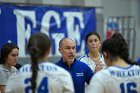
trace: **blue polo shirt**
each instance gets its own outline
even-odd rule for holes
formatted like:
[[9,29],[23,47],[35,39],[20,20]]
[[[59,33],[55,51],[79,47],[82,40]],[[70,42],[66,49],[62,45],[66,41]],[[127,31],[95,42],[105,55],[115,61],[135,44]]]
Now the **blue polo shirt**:
[[140,57],[137,59],[137,62],[140,66]]
[[63,62],[62,58],[60,58],[62,59],[55,64],[63,68],[69,72],[70,72],[70,73],[72,76],[73,81],[75,90],[75,93],[85,93],[85,81],[88,85],[90,81],[92,76],[93,76],[94,73],[93,72],[90,67],[86,64],[82,62],[75,59],[74,61],[70,66],[65,63],[67,62]]

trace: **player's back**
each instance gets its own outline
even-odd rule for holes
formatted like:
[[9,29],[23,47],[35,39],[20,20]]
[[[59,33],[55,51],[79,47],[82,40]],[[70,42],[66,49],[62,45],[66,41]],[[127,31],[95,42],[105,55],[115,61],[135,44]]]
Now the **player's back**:
[[127,68],[123,68],[115,66],[112,66],[104,70],[97,72],[93,78],[92,79],[90,83],[91,83],[89,87],[88,87],[89,89],[87,93],[140,93],[140,67],[135,65],[134,65],[132,66],[131,66]]
[[[36,89],[36,93],[74,93],[74,90],[72,80],[70,74],[62,68],[59,67],[54,64],[46,62],[42,63],[39,64],[39,68],[38,75],[36,81],[37,85]],[[32,92],[31,84],[31,80],[32,74],[31,65],[27,64],[29,65],[24,65],[19,71],[19,73],[11,76],[8,82],[8,84],[6,88],[6,93],[10,91],[12,93],[32,93],[31,90]]]

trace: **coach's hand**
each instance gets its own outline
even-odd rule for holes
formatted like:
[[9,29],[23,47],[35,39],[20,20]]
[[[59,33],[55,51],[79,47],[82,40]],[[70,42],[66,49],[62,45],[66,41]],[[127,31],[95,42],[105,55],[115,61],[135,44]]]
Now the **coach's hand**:
[[103,68],[103,65],[101,61],[100,61],[96,63],[95,72],[95,73]]

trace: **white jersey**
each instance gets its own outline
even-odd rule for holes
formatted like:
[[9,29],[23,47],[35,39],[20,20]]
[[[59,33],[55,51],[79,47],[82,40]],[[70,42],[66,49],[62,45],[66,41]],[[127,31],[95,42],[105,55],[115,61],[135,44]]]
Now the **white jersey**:
[[90,84],[87,88],[87,92],[85,93],[140,93],[140,67],[135,65],[131,66],[127,67],[129,68],[123,68],[116,66],[112,66],[106,69],[103,69],[95,74],[92,78]]
[[[39,67],[38,76],[36,82],[37,82],[36,93],[74,93],[74,89],[72,80],[71,76],[67,71],[60,67],[52,63],[44,62],[43,63],[39,63]],[[8,93],[32,93],[31,84],[31,74],[32,76],[31,65],[29,64],[27,64],[23,66],[19,71],[20,72],[16,74],[11,76],[8,81],[8,84],[7,84],[5,92]]]
[[17,72],[17,69],[13,66],[11,66],[11,71],[9,71],[2,63],[0,66],[0,85],[6,85],[11,74],[13,74]]
[[[89,56],[88,55],[87,53],[86,55],[82,56],[77,60],[79,60],[87,64],[93,71],[94,73],[95,71],[96,64],[94,60],[91,60],[93,59]],[[105,69],[105,67],[106,67],[103,55],[101,55],[101,57],[99,61],[101,61]]]

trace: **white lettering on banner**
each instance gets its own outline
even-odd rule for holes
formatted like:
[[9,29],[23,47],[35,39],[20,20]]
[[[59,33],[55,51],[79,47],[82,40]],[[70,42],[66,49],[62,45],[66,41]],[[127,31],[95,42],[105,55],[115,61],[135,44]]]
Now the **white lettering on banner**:
[[81,55],[85,54],[85,42],[86,41],[82,40],[81,45],[81,50],[77,52],[77,56],[81,56]]
[[[16,15],[17,21],[17,43],[19,47],[20,51],[19,52],[19,56],[22,57],[26,57],[26,49],[25,51],[26,42],[29,38],[31,34],[31,29],[35,28],[38,26],[36,25],[41,23],[41,26],[40,31],[50,36],[51,34],[51,36],[54,41],[55,48],[53,53],[55,54],[52,54],[56,56],[60,55],[59,50],[58,52],[59,42],[64,36],[65,38],[65,32],[59,33],[53,33],[49,34],[50,28],[50,22],[53,17],[55,22],[52,24],[55,24],[59,30],[60,26],[61,28],[61,22],[59,13],[58,13],[55,11],[48,11],[44,14],[40,23],[37,23],[36,18],[35,11],[31,11],[19,10],[15,9],[17,10],[14,10],[14,14]],[[81,43],[80,31],[82,29],[84,29],[85,25],[84,26],[84,21],[83,16],[81,12],[64,12],[63,15],[66,19],[66,30],[69,38],[74,39],[72,40],[76,41],[76,45],[80,46],[80,51],[79,49],[78,53],[81,53],[81,51],[84,51],[84,44],[86,44],[82,41]],[[26,23],[25,22],[25,18],[31,20],[32,24]],[[79,24],[75,24],[75,18],[77,18],[79,22]],[[27,25],[27,28],[25,28],[25,25]],[[33,27],[32,25],[33,23]],[[52,55],[51,53],[50,55]]]
[[52,38],[54,39],[55,47],[55,55],[59,56],[60,54],[58,50],[59,46],[59,41],[63,38],[65,37],[64,33],[52,33]]
[[[41,32],[46,34],[49,35],[50,26],[50,22],[51,18],[54,18],[57,28],[60,28],[61,26],[60,16],[57,12],[50,10],[52,11],[47,11],[44,15],[42,19],[41,26]],[[59,38],[58,38],[54,36],[58,36],[58,34],[52,34],[52,38],[54,39],[55,47],[55,54],[53,55],[55,55],[59,54],[57,50],[58,48],[58,44],[57,46]],[[50,57],[52,54],[51,52]]]
[[27,29],[25,29],[25,18],[24,20],[25,17],[29,18],[29,21],[30,19],[32,23],[33,21],[33,28],[37,27],[36,26],[35,11],[31,11],[17,10],[18,9],[14,10],[14,14],[16,15],[17,21],[17,43],[20,50],[19,51],[19,56],[21,57],[25,57],[26,55],[25,51],[26,52],[25,48],[26,44],[26,39],[28,41],[29,38],[31,34],[31,24],[27,24]]
[[[67,31],[68,35],[68,37],[74,40],[75,42],[76,40],[76,43],[79,47],[80,43],[80,33],[79,28],[83,29],[85,25],[84,26],[83,14],[80,12],[64,12],[64,16],[66,17],[66,24],[68,33]],[[74,18],[77,18],[78,19],[80,24],[74,24]]]
[[48,34],[50,27],[50,21],[52,17],[54,18],[56,22],[57,28],[60,28],[61,27],[61,23],[59,14],[57,12],[53,11],[49,11],[45,13],[42,19],[41,27],[42,25],[41,30],[41,32],[46,33],[48,35],[50,34]]

